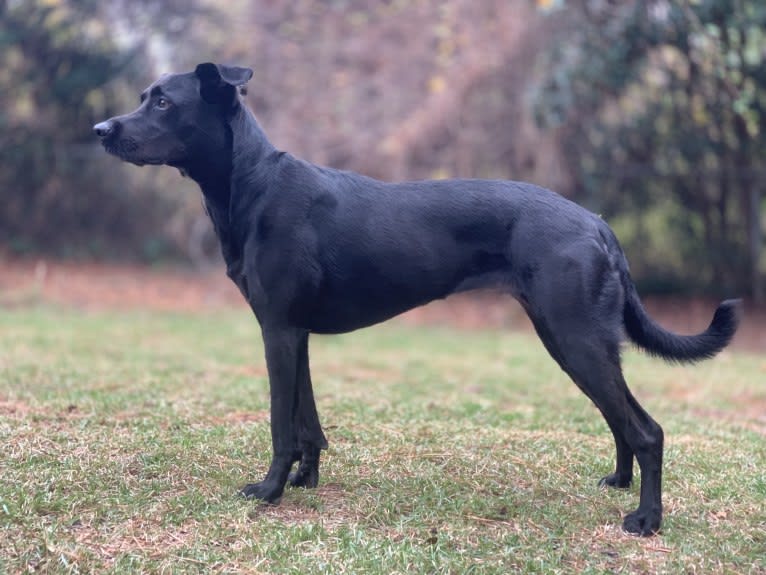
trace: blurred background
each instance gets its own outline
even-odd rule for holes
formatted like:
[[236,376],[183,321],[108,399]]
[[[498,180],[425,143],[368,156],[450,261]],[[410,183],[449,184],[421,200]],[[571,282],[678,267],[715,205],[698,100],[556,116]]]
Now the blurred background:
[[189,71],[201,60],[247,65],[256,71],[248,91],[248,101],[274,144],[305,159],[387,180],[457,177],[507,178],[534,182],[551,188],[597,212],[610,222],[623,244],[641,293],[710,296],[741,294],[763,304],[766,268],[763,245],[766,217],[766,4],[761,0],[234,0],[0,0],[0,256],[7,260],[46,258],[71,262],[176,263],[203,269],[217,262],[217,246],[195,185],[168,168],[129,166],[105,154],[90,130],[95,122],[136,108],[140,91],[163,72]]

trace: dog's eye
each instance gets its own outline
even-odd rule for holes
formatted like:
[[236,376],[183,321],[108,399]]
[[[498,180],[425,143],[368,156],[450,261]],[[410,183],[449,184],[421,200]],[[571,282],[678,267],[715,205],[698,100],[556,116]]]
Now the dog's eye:
[[168,100],[163,97],[159,97],[161,98],[158,98],[156,104],[155,104],[157,108],[161,110],[165,110],[169,108],[170,104]]

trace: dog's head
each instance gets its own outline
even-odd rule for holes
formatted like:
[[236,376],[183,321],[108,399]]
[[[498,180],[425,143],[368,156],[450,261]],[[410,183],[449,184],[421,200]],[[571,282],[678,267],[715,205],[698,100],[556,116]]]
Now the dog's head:
[[227,144],[227,121],[240,105],[239,88],[248,82],[252,76],[252,69],[204,63],[197,66],[193,73],[165,75],[152,84],[142,93],[140,106],[131,113],[111,118],[94,126],[95,133],[99,136],[106,151],[124,160],[138,165],[153,164],[166,164],[183,168],[190,163],[201,160]]

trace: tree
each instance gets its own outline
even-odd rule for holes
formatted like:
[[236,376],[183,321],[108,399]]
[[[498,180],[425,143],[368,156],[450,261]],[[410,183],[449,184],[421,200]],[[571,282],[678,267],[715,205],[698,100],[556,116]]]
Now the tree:
[[162,200],[155,211],[146,212],[116,187],[108,185],[114,175],[105,172],[104,164],[93,159],[94,140],[90,126],[128,105],[124,99],[125,85],[135,85],[154,75],[147,54],[152,35],[135,33],[149,22],[163,21],[168,29],[161,34],[162,39],[179,33],[201,10],[196,2],[141,0],[132,2],[88,0],[27,0],[20,2],[0,1],[0,158],[0,242],[17,250],[42,249],[57,250],[63,237],[81,249],[93,248],[91,238],[113,238],[119,242],[142,241],[147,226],[164,217]]
[[566,42],[559,45],[553,55],[556,62],[540,90],[539,120],[562,131],[568,144],[566,148],[578,192],[595,209],[621,222],[631,247],[641,255],[632,258],[638,280],[661,274],[684,286],[703,286],[712,291],[746,291],[763,302],[762,220],[764,216],[762,159],[766,148],[766,5],[757,0],[620,1],[608,3],[585,1],[567,3],[565,10],[572,26]]

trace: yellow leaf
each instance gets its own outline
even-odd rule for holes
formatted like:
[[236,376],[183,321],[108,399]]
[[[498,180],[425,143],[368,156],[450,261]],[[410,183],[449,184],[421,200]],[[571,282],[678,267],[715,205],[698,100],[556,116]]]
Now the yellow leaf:
[[437,94],[442,92],[446,89],[447,83],[444,77],[440,75],[434,75],[429,80],[428,88],[431,93]]
[[536,0],[536,4],[537,8],[543,12],[549,12],[563,7],[563,0]]

